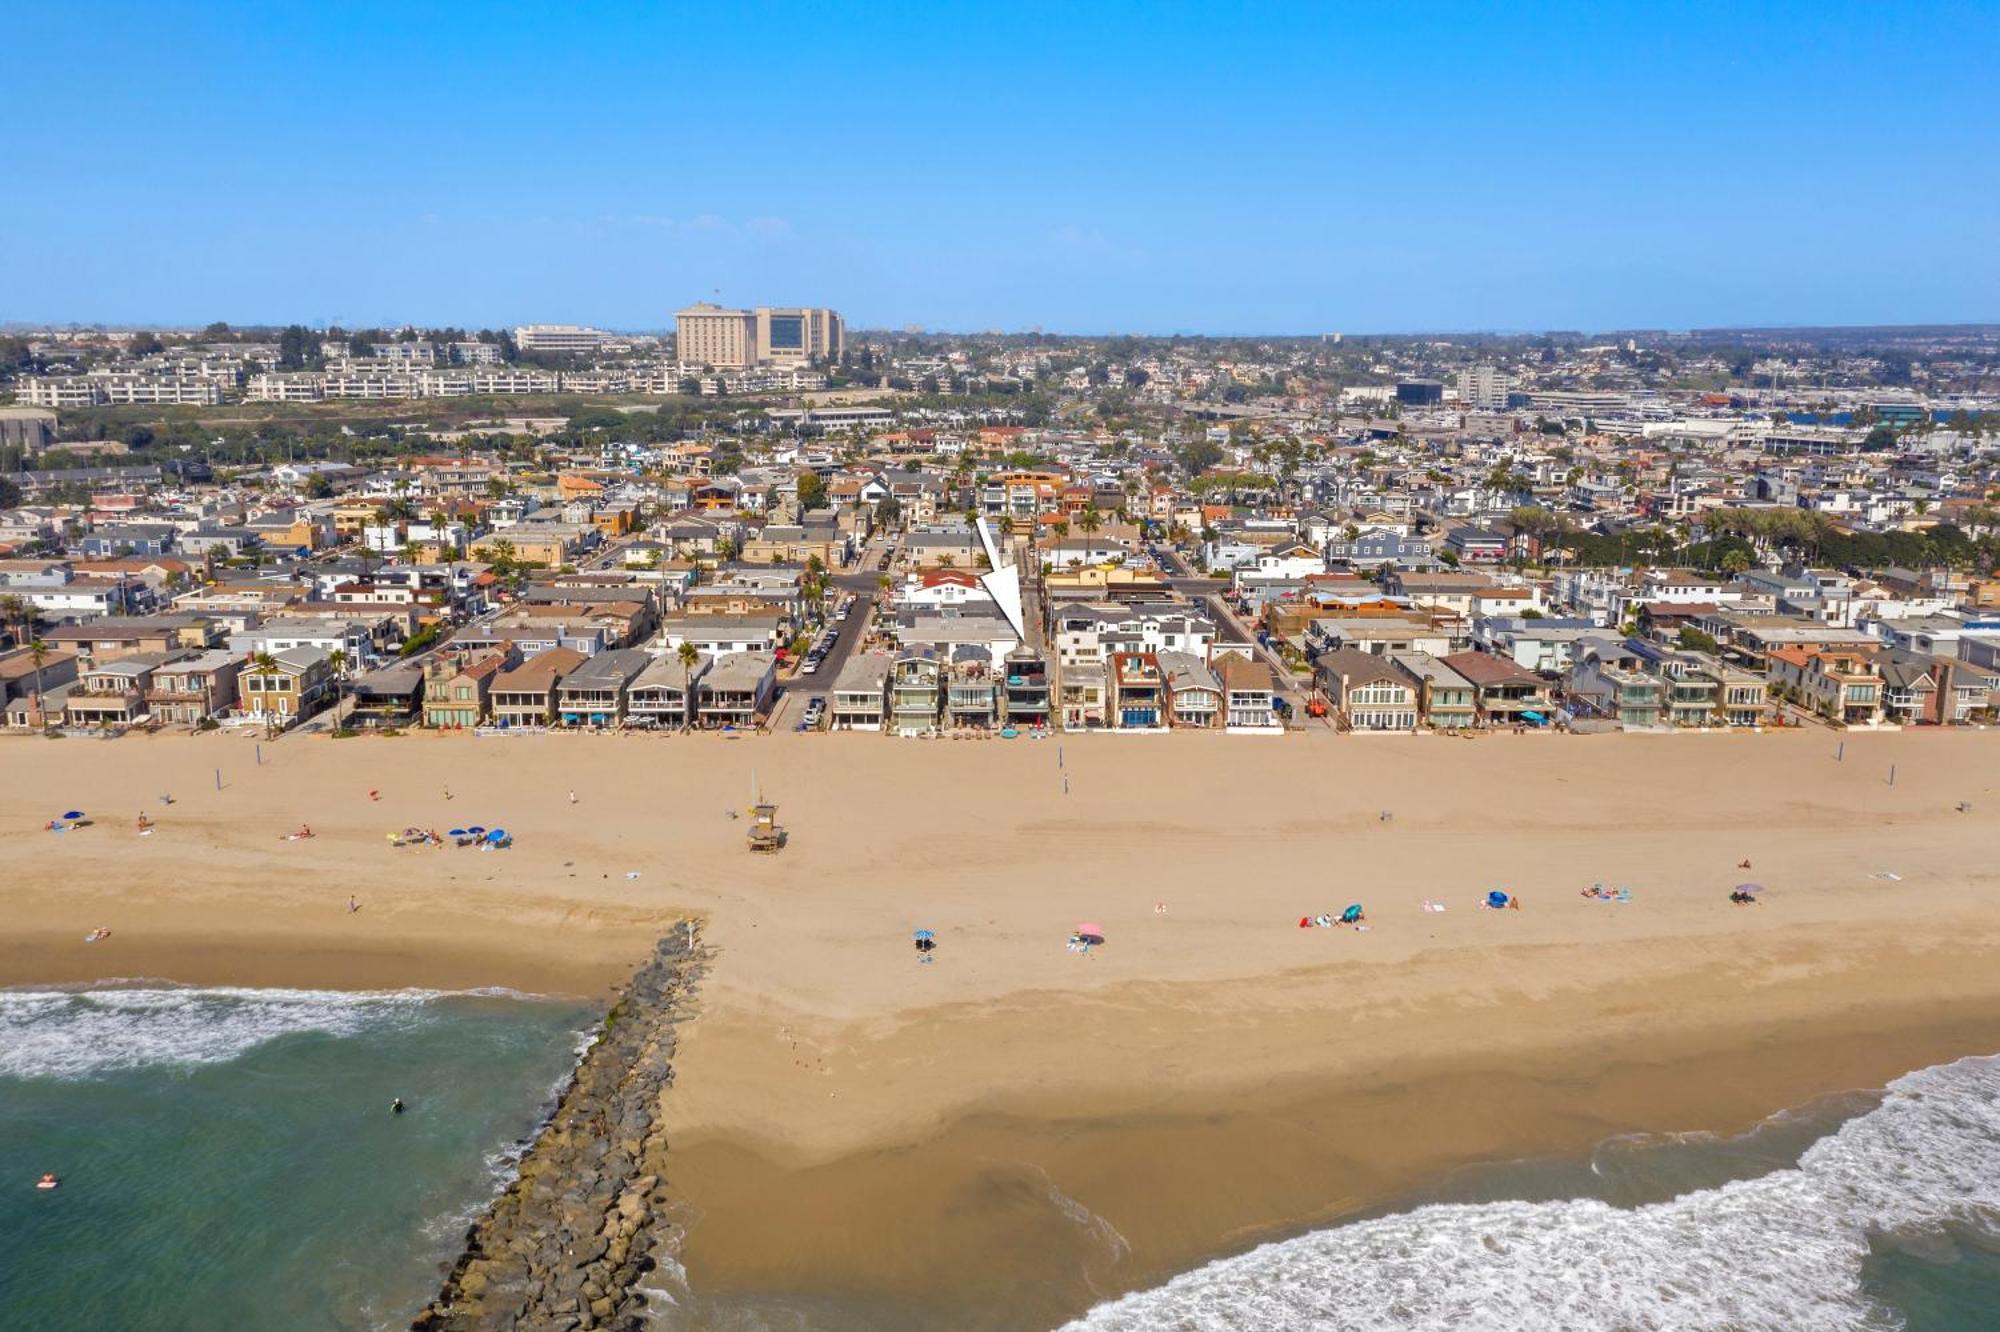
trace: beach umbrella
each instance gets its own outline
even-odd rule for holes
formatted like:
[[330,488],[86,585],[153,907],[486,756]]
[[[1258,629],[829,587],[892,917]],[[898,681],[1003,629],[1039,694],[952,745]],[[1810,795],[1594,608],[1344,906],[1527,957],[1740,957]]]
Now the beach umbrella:
[[1342,923],[1354,923],[1362,918],[1363,912],[1361,904],[1355,903],[1346,907],[1342,914],[1341,919]]
[[1103,943],[1105,936],[1102,927],[1096,923],[1084,922],[1077,925],[1074,931],[1080,938],[1093,943]]
[[1764,886],[1758,883],[1744,883],[1736,886],[1736,891],[1747,894],[1754,895],[1764,891]]
[[486,829],[480,826],[473,826],[465,829],[466,835],[480,836],[485,834]]
[[454,837],[460,837],[468,835],[467,829],[455,828],[448,831],[448,835]]
[[80,810],[73,810],[65,813],[61,816],[64,820],[75,821],[85,817],[85,812]]
[[485,834],[487,842],[497,843],[506,840],[507,835],[504,829],[495,828]]
[[1487,905],[1492,908],[1502,908],[1507,907],[1509,899],[1507,894],[1500,890],[1491,890],[1486,897]]
[[918,929],[913,932],[913,938],[918,941],[929,941],[934,940],[934,933],[928,929]]

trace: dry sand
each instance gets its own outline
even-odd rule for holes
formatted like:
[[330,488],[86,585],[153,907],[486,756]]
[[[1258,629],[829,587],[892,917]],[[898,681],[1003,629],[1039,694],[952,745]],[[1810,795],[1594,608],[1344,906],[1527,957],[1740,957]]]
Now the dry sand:
[[[1962,1053],[2000,1051],[1999,903],[1992,857],[2000,815],[2000,747],[1986,734],[1903,734],[1836,738],[1808,735],[1431,738],[1111,736],[975,744],[836,737],[288,739],[263,745],[224,737],[0,742],[0,984],[137,975],[251,984],[478,986],[601,995],[685,911],[704,913],[716,957],[669,1096],[693,1287],[719,1310],[779,1298],[836,1299],[848,1322],[1033,1327],[1257,1237],[1382,1201],[1469,1160],[1579,1149],[1618,1131],[1746,1128],[1767,1112]],[[515,851],[390,850],[386,830],[477,822],[511,829]],[[793,837],[775,859],[742,850],[753,771]],[[1372,930],[1299,930],[1297,919],[1363,901]],[[1086,958],[1063,946],[1077,921],[1100,922],[1111,942]],[[41,825],[70,806],[92,812],[96,826],[55,836]],[[1769,886],[1762,906],[1732,908],[1725,894],[1744,878]],[[1595,881],[1633,889],[1631,904],[1590,902],[1578,890]],[[937,931],[936,964],[917,966],[909,931]],[[1520,912],[1476,908],[1493,886],[1521,894]],[[161,826],[142,840],[131,825],[143,807]],[[319,836],[281,841],[303,819]]]

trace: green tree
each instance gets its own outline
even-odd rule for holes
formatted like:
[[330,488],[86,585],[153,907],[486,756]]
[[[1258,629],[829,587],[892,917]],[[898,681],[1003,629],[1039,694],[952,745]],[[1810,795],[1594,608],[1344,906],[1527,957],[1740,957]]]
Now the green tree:
[[34,685],[38,708],[40,708],[43,689],[43,669],[50,654],[49,645],[38,636],[29,641],[28,649],[34,669]]
[[687,707],[683,717],[683,727],[684,731],[691,723],[694,703],[693,676],[695,668],[700,663],[700,654],[691,641],[684,640],[677,650],[676,656],[684,671],[684,701]]
[[302,326],[294,324],[282,330],[279,341],[279,364],[281,368],[295,370],[303,368],[319,360],[318,343],[310,331]]
[[802,513],[826,505],[828,497],[826,483],[816,472],[810,470],[800,473],[797,483],[798,507]]

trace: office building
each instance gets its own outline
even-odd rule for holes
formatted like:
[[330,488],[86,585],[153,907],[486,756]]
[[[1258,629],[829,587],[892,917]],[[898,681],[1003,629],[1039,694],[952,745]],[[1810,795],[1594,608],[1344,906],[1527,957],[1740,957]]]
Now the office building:
[[515,344],[521,351],[578,354],[598,352],[612,336],[604,331],[572,325],[529,325],[514,329]]
[[1513,381],[1511,377],[1488,363],[1457,371],[1455,387],[1461,404],[1475,409],[1497,411],[1506,409]]
[[1432,406],[1442,402],[1443,388],[1441,381],[1425,379],[1413,379],[1398,382],[1395,389],[1395,398],[1398,403],[1407,406]]
[[760,362],[783,364],[802,364],[813,360],[837,360],[844,347],[844,326],[837,312],[823,308],[762,308],[755,310],[757,357]]

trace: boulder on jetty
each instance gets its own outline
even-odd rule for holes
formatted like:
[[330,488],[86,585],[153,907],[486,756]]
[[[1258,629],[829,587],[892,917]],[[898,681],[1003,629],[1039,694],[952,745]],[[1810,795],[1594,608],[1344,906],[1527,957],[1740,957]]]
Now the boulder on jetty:
[[550,1119],[520,1163],[515,1181],[467,1232],[465,1249],[437,1296],[412,1322],[413,1332],[484,1332],[487,1328],[563,1332],[569,1329],[638,1329],[645,1326],[645,1301],[636,1284],[657,1265],[652,1253],[663,1243],[667,1141],[660,1115],[660,1098],[671,1083],[676,1030],[706,960],[696,928],[673,929],[636,973],[581,1060]]

